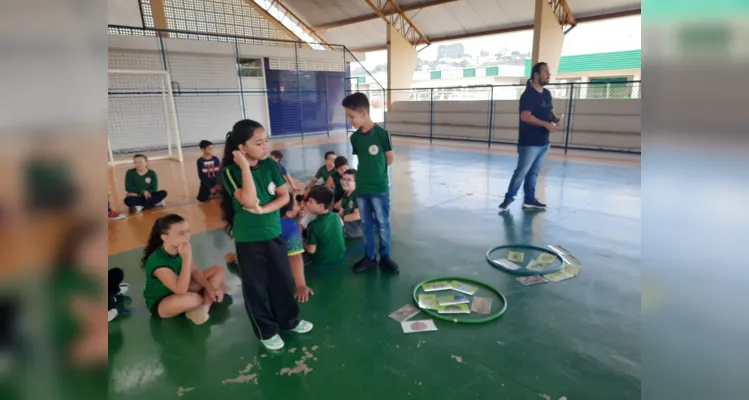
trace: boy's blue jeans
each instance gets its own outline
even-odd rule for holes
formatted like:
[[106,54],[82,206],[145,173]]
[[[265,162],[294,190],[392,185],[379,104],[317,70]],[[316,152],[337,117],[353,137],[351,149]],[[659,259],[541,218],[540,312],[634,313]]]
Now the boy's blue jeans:
[[390,239],[391,235],[389,222],[390,206],[389,194],[385,194],[369,195],[357,195],[356,200],[360,213],[365,244],[365,250],[366,256],[370,259],[375,259],[377,255],[375,249],[375,229],[379,235],[379,253],[381,257],[390,255]]
[[530,201],[535,200],[535,191],[538,175],[542,166],[544,157],[550,148],[550,144],[541,146],[518,146],[518,154],[519,154],[517,166],[511,179],[505,198],[506,201],[513,201],[518,192],[522,182],[523,184],[525,200]]

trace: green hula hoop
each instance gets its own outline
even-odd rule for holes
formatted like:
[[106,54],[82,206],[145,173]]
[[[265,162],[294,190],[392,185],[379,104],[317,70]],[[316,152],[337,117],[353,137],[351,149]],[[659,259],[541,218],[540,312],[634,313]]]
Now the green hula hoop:
[[[413,300],[417,307],[427,314],[437,319],[457,323],[463,323],[472,324],[483,323],[495,320],[502,316],[505,312],[507,308],[507,299],[502,293],[493,287],[485,283],[468,278],[449,276],[447,277],[442,277],[434,278],[423,281],[415,286],[413,293]],[[495,314],[485,318],[463,320],[445,315],[432,310],[423,309],[419,306],[418,297],[418,292],[422,285],[429,283],[441,281],[451,281],[455,280],[485,287],[498,296],[503,302],[503,306],[501,310]]]
[[[492,266],[502,271],[519,276],[527,276],[546,275],[560,271],[564,267],[565,261],[560,255],[553,251],[542,247],[522,244],[511,244],[509,245],[501,245],[490,248],[486,253],[486,261]],[[535,271],[529,270],[524,267],[517,270],[511,270],[502,266],[491,258],[490,254],[497,250],[503,249],[506,248],[520,248],[536,250],[554,255],[558,259],[562,261],[562,265],[556,269],[541,271]]]

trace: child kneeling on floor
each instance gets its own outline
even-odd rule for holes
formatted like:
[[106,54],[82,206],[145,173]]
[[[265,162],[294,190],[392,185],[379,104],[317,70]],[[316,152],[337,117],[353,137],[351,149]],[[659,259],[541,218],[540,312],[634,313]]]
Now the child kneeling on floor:
[[343,233],[343,223],[338,215],[330,211],[333,205],[334,193],[331,189],[325,186],[311,188],[308,198],[307,208],[310,212],[314,213],[318,216],[308,224],[305,249],[311,256],[313,264],[317,266],[329,264],[343,259],[345,254],[346,248]]
[[201,271],[194,262],[190,243],[190,231],[187,222],[179,215],[171,214],[155,220],[142,260],[142,266],[146,274],[146,281],[144,295],[147,307],[156,318],[171,318],[184,313],[186,317],[198,325],[205,323],[209,318],[209,309],[214,302],[222,303],[227,287],[224,283],[225,272],[218,264]]

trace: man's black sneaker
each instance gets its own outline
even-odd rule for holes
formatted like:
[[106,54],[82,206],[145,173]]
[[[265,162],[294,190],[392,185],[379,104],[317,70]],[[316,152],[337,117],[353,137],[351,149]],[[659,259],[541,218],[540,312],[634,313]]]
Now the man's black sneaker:
[[392,273],[397,273],[399,272],[399,268],[397,264],[390,258],[391,257],[387,255],[385,256],[381,256],[379,263],[379,266],[381,270]]
[[356,263],[353,267],[353,272],[362,272],[368,269],[372,268],[377,267],[378,264],[376,259],[369,259],[365,254],[365,257]]
[[507,210],[509,206],[513,201],[511,200],[504,200],[499,206],[499,212],[501,213],[507,211]]
[[546,208],[546,204],[542,203],[535,199],[531,200],[525,200],[523,204],[523,208],[532,209],[544,209]]

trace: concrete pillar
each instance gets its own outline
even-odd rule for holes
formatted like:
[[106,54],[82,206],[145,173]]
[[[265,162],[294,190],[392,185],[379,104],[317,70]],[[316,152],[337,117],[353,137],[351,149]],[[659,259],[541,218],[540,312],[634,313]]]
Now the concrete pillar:
[[396,101],[407,101],[410,94],[410,90],[399,90],[391,91],[391,89],[412,89],[413,77],[416,66],[417,56],[417,52],[413,45],[408,42],[394,27],[388,24],[387,29],[387,102],[388,106]]
[[531,61],[533,66],[540,61],[547,62],[551,75],[551,82],[555,81],[559,67],[564,38],[564,34],[551,6],[547,0],[535,0],[534,32],[533,41],[533,48]]

